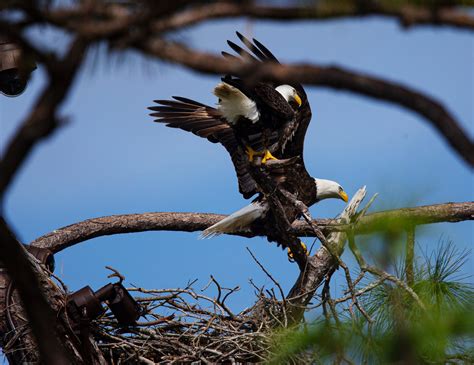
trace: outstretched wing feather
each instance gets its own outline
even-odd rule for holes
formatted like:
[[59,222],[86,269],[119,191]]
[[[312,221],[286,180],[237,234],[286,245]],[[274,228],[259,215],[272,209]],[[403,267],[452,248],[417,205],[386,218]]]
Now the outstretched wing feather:
[[[295,84],[291,86],[294,86],[302,100],[302,105],[295,114],[295,118],[290,122],[283,132],[280,139],[281,147],[283,150],[283,158],[289,158],[295,156],[302,156],[303,152],[305,135],[311,119],[311,110],[305,90],[301,84]],[[255,38],[251,41],[240,33],[236,32],[237,36],[250,52],[258,58],[262,62],[271,62],[280,63],[274,55],[268,48]]]
[[261,61],[265,61],[268,60],[267,56],[263,53],[248,39],[239,32],[237,31],[236,33],[238,37],[247,48]]
[[279,63],[278,59],[274,56],[272,52],[267,49],[262,43],[257,40],[258,39],[253,38],[253,41],[254,43],[266,57],[267,60],[270,60],[274,62]]
[[257,193],[257,187],[255,182],[248,171],[248,163],[238,144],[233,130],[225,121],[217,109],[184,97],[174,96],[175,101],[171,100],[160,100],[154,101],[161,105],[149,107],[153,112],[151,115],[156,118],[155,121],[161,123],[165,123],[168,127],[181,129],[207,139],[212,142],[222,144],[230,154],[238,178],[239,190],[245,198],[249,198]]
[[229,40],[227,42],[230,47],[238,54],[240,55],[243,60],[250,61],[258,62],[259,60],[252,55],[248,52],[233,42]]

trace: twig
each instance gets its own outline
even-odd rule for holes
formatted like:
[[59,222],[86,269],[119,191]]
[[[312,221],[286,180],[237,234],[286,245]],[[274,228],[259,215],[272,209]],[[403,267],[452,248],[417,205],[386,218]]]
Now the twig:
[[247,250],[254,260],[262,270],[271,280],[277,287],[279,290],[281,297],[283,301],[285,300],[285,296],[282,288],[278,281],[275,279],[273,277],[259,261],[248,247],[246,247]]
[[416,293],[404,282],[395,276],[388,273],[383,270],[367,264],[360,253],[356,247],[353,235],[348,236],[350,246],[353,253],[362,270],[372,273],[372,274],[393,282],[405,290],[415,301],[422,309],[426,309],[425,305],[420,299]]
[[125,276],[122,275],[119,271],[115,269],[110,266],[105,266],[105,268],[113,272],[113,273],[107,276],[108,278],[117,277],[119,279],[119,283],[121,283],[125,280]]

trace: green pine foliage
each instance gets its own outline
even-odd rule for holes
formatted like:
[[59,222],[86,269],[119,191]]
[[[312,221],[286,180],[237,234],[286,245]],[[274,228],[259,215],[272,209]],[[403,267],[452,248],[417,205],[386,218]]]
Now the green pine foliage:
[[[369,292],[359,297],[359,301],[373,321],[370,325],[366,318],[353,305],[349,314],[348,306],[337,306],[337,318],[322,315],[305,330],[301,328],[279,331],[274,337],[273,356],[268,363],[274,364],[289,363],[313,363],[330,364],[335,363],[374,364],[474,364],[474,286],[466,282],[467,277],[460,274],[470,252],[457,250],[451,242],[441,242],[432,254],[425,253],[415,261],[415,281],[411,287],[424,304],[425,308],[421,308],[410,294],[404,289],[391,282],[385,282]],[[398,278],[405,280],[405,268],[399,264],[396,270]],[[368,283],[360,283],[359,289],[363,287]]]

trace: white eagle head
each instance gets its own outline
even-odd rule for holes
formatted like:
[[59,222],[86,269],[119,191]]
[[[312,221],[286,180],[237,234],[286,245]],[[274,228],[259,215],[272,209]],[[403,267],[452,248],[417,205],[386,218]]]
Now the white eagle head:
[[344,202],[348,202],[348,196],[340,184],[334,181],[323,179],[319,179],[315,178],[317,192],[316,196],[318,201],[325,199],[332,198],[340,199],[344,201]]
[[302,100],[300,96],[298,94],[295,88],[289,85],[285,84],[283,85],[277,86],[275,90],[281,94],[285,99],[288,103],[295,105],[296,105],[298,109],[302,104]]

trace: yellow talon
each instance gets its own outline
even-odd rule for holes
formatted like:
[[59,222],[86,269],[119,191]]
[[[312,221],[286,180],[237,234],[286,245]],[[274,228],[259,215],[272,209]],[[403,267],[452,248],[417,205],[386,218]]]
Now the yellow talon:
[[245,146],[246,150],[245,154],[246,153],[249,159],[249,162],[253,162],[254,158],[257,156],[262,156],[262,161],[260,161],[264,164],[265,163],[269,160],[277,160],[277,158],[272,155],[270,151],[266,149],[263,151],[255,151],[252,147],[248,146]]
[[265,150],[265,153],[263,159],[262,157],[262,162],[263,164],[267,162],[265,161],[272,160],[277,160],[277,158],[273,156],[269,150]]
[[[294,262],[294,257],[292,252],[290,248],[287,248],[287,251],[288,259],[290,262]],[[304,251],[307,256],[309,255],[309,253],[307,249],[307,247],[300,239],[300,244]]]
[[254,150],[249,146],[245,146],[246,148],[246,153],[248,157],[250,162],[253,162],[254,156],[259,154],[258,153],[258,152]]

